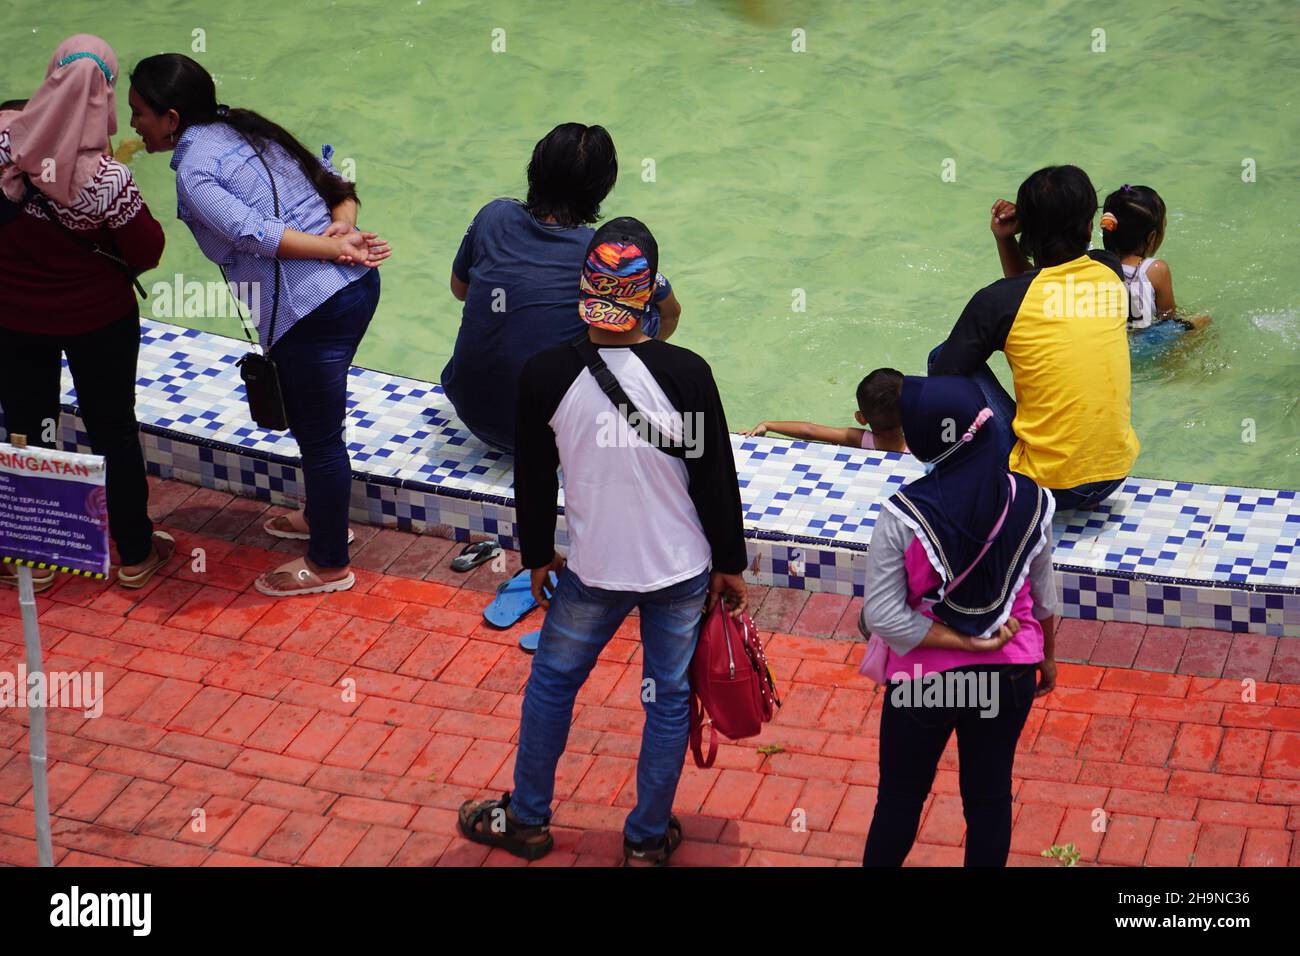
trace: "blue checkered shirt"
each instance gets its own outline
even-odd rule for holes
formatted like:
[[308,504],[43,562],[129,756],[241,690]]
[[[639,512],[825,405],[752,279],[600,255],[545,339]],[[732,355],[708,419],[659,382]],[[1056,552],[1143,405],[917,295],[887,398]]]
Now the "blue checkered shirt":
[[[280,205],[278,218],[266,170],[248,142],[235,130],[222,122],[187,127],[176,144],[171,166],[176,172],[178,218],[189,226],[205,256],[222,267],[242,302],[257,319],[260,342],[269,349],[275,280],[275,254],[286,227],[319,236],[331,224],[330,210],[295,160],[276,143],[266,143],[261,152],[273,175]],[[282,259],[274,340],[279,341],[292,326],[365,272],[365,267],[306,259]],[[322,163],[330,169],[331,147],[322,148]],[[256,301],[250,301],[250,289],[261,290]]]

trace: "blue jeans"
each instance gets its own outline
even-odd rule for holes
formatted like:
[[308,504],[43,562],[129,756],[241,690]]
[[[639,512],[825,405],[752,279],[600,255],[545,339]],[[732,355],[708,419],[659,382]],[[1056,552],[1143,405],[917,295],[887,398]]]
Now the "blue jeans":
[[[1003,387],[986,363],[967,376],[979,387],[986,404],[994,414],[991,424],[1008,457],[1017,439],[1011,426],[1017,413],[1015,400]],[[1123,483],[1125,478],[1087,483],[1068,489],[1051,489],[1058,510],[1092,508],[1115,492]],[[936,357],[942,348],[942,344],[931,351],[927,361],[927,373],[932,368]]]
[[1086,509],[1094,508],[1120,488],[1126,479],[1120,478],[1111,480],[1086,483],[1067,490],[1051,490],[1057,510]]
[[646,714],[636,778],[637,803],[625,822],[624,837],[639,844],[666,836],[671,810],[684,761],[689,733],[689,666],[697,643],[709,577],[707,571],[672,586],[648,593],[604,590],[585,586],[572,571],[566,569],[560,577],[542,628],[524,698],[510,812],[516,822],[537,826],[550,820],[556,765],[567,743],[575,699],[604,647],[632,609],[639,607],[644,679],[642,699]]
[[354,356],[377,307],[380,293],[379,271],[373,269],[340,290],[298,322],[274,344],[270,352],[279,373],[290,430],[300,449],[306,520],[311,531],[307,557],[322,568],[345,568],[349,563],[347,537],[351,491],[351,465],[344,438],[348,375]]
[[[1016,412],[1016,403],[1003,387],[986,363],[967,376],[979,387],[988,408],[992,411],[993,415],[990,425],[1003,448],[1005,454],[1009,456],[1016,440],[1012,425]],[[930,352],[927,361],[927,374],[931,374],[936,357],[943,347],[942,343]]]

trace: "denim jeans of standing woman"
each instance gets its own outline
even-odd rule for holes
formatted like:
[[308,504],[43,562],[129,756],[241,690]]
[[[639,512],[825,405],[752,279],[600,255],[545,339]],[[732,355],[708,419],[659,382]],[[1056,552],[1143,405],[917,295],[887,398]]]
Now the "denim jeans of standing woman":
[[379,272],[372,268],[362,277],[344,287],[292,327],[269,351],[279,373],[289,425],[300,451],[306,519],[310,530],[308,560],[327,570],[348,566],[348,522],[351,492],[351,464],[344,438],[348,374],[357,350],[375,312],[380,294]]

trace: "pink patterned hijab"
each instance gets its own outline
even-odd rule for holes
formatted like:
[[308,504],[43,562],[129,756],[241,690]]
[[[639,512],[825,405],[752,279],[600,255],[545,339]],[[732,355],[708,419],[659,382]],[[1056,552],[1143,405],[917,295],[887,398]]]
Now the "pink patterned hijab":
[[34,184],[55,201],[69,206],[94,175],[111,136],[117,129],[114,89],[119,68],[114,51],[105,41],[93,35],[81,34],[70,37],[58,46],[50,61],[45,80],[22,111],[0,112],[0,130],[9,130],[13,161],[0,178],[0,183],[6,195],[16,200],[24,194],[20,175],[25,172]]

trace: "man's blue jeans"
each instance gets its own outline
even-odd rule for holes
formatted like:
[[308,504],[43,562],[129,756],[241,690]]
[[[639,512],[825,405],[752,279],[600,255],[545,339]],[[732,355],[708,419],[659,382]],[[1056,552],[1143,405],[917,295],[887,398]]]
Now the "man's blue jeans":
[[[1016,439],[1012,426],[1016,413],[1015,399],[1005,390],[988,365],[984,364],[967,376],[979,387],[986,404],[994,414],[990,424],[1008,456],[1015,443]],[[1069,489],[1051,489],[1057,510],[1078,509],[1089,509],[1095,507],[1121,487],[1125,478],[1089,483]],[[943,347],[942,343],[929,353],[927,364],[927,373],[932,367],[936,357]]]
[[[1005,454],[1009,456],[1016,440],[1012,425],[1016,412],[1015,398],[1008,394],[986,363],[967,376],[979,387],[987,406],[994,414],[989,424],[1004,450]],[[931,374],[935,359],[943,347],[943,342],[930,352],[927,361],[927,374]]]
[[625,822],[624,837],[639,844],[665,837],[689,737],[689,666],[697,643],[709,577],[707,571],[672,586],[646,593],[605,590],[586,586],[567,568],[560,576],[542,628],[524,697],[510,813],[519,824],[538,825],[549,822],[557,763],[566,746],[577,695],[606,644],[632,609],[639,608],[643,664],[642,702],[646,715],[636,777],[637,804]]
[[365,275],[347,285],[298,322],[274,344],[269,353],[277,365],[290,429],[300,449],[306,519],[311,533],[307,555],[317,566],[338,569],[349,564],[347,538],[351,488],[351,465],[344,438],[348,375],[353,358],[377,307],[381,288],[377,269],[370,269]]

